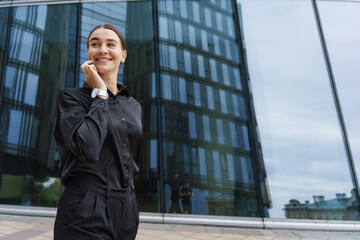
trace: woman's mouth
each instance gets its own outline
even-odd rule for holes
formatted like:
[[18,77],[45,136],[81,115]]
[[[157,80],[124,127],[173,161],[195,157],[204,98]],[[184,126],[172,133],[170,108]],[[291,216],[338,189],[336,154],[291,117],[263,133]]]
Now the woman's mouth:
[[108,58],[96,58],[96,61],[101,62],[105,62],[112,61],[112,59]]

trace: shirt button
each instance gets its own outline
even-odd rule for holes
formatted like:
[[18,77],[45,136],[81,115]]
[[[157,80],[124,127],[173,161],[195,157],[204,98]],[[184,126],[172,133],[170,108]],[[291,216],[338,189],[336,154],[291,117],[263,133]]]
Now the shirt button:
[[125,169],[125,172],[128,173],[128,169]]
[[114,103],[117,103],[119,101],[116,99],[115,98]]
[[122,146],[125,148],[126,146],[125,142]]
[[122,120],[122,122],[125,122],[126,121],[123,117]]

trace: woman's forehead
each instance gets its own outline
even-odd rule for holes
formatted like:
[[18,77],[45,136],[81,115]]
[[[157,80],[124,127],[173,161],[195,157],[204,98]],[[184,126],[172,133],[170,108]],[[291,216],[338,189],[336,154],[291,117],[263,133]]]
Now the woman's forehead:
[[95,38],[97,39],[95,40],[103,40],[112,39],[118,42],[120,41],[120,39],[118,35],[113,31],[109,29],[107,29],[101,28],[96,30],[91,34],[89,39],[90,41]]

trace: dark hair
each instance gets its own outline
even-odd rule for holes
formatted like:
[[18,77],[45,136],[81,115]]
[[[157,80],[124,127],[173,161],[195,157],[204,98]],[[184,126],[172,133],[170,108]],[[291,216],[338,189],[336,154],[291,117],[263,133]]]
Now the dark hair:
[[118,36],[121,42],[121,46],[123,50],[126,50],[126,46],[124,37],[123,36],[119,30],[117,28],[110,24],[100,24],[102,25],[97,25],[90,33],[87,40],[87,50],[89,47],[89,39],[91,35],[95,30],[100,29],[108,29],[114,31]]

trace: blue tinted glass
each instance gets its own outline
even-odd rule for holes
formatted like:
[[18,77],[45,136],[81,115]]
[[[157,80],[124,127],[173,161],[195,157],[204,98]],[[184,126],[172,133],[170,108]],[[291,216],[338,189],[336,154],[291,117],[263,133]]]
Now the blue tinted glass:
[[224,140],[223,123],[224,122],[220,119],[216,119],[217,130],[218,142],[218,143],[223,144],[225,143]]
[[7,141],[10,143],[15,144],[19,144],[21,126],[22,116],[22,112],[17,110],[11,110],[10,113],[10,119],[9,124],[8,137]]
[[211,75],[212,80],[216,82],[218,81],[217,72],[216,62],[215,59],[210,59],[210,63]]
[[186,105],[187,101],[187,95],[186,84],[186,80],[182,78],[180,78],[178,79],[179,83],[179,91],[180,101],[181,103],[185,103]]
[[220,95],[221,110],[223,113],[227,113],[228,112],[227,109],[228,104],[227,104],[226,100],[225,91],[223,90],[221,90],[219,91]]
[[201,104],[201,100],[200,85],[199,83],[194,82],[194,98],[195,106],[199,106],[200,108]]
[[208,86],[206,87],[207,89],[208,105],[208,108],[211,109],[215,109],[214,104],[213,90],[212,87]]
[[[0,66],[4,66],[3,65],[5,49],[6,37],[8,33],[8,28],[7,24],[9,11],[9,8],[0,8],[0,32],[2,33],[0,36]],[[0,76],[2,76],[2,72],[5,70],[1,67],[0,70]]]
[[192,138],[197,138],[196,121],[195,117],[195,113],[193,112],[189,112],[188,115],[189,131],[189,137]]
[[237,137],[236,131],[235,124],[234,122],[229,122],[230,133],[231,135],[232,146],[237,148],[239,147]]
[[150,139],[150,167],[151,169],[155,169],[156,170],[158,166],[158,162],[157,147],[157,141],[156,139],[152,139],[151,141]]
[[204,78],[205,76],[204,60],[204,57],[201,55],[197,55],[198,57],[198,62],[199,72],[199,76]]
[[28,73],[26,84],[24,99],[24,103],[34,106],[36,103],[37,92],[38,90],[39,76],[31,73]]
[[[182,29],[181,22],[179,21],[174,21],[175,27],[175,37],[176,41],[181,43],[182,41],[182,35],[181,33]],[[161,30],[161,27],[160,28]]]
[[203,116],[203,123],[204,135],[204,139],[207,141],[211,141],[210,122],[210,120],[208,116],[204,115]]
[[[258,211],[255,196],[256,187],[253,183],[245,188],[236,172],[241,171],[241,165],[237,159],[241,157],[255,161],[251,157],[249,135],[255,135],[242,127],[248,123],[245,114],[245,108],[240,72],[243,67],[236,60],[238,42],[235,38],[233,20],[232,4],[230,0],[219,1],[214,3],[207,1],[189,1],[182,0],[173,2],[170,13],[167,9],[168,1],[158,1],[159,28],[168,28],[159,32],[159,52],[162,99],[161,98],[162,119],[163,148],[166,208],[169,209],[171,203],[169,182],[171,182],[174,169],[178,170],[180,181],[189,180],[195,194],[192,199],[193,205],[193,213],[200,214],[258,216]],[[240,211],[241,205],[244,201],[251,203],[251,211]],[[229,204],[226,209],[218,206]],[[164,74],[169,77],[163,79]],[[249,171],[253,171],[250,165]]]
[[191,57],[190,52],[185,50],[184,53],[184,60],[185,68],[185,72],[190,74],[192,73],[191,64]]
[[171,82],[171,77],[170,75],[162,74],[161,76],[161,80],[162,92],[161,96],[166,99],[171,100],[172,100],[172,90],[173,90]]
[[[4,88],[2,96],[0,134],[1,139],[2,165],[1,177],[15,180],[11,187],[17,189],[16,193],[9,193],[7,200],[1,199],[2,203],[56,207],[61,190],[58,174],[59,158],[55,146],[53,135],[54,124],[56,120],[56,97],[59,90],[63,88],[69,79],[75,79],[74,62],[76,37],[72,29],[76,29],[76,21],[71,21],[77,18],[77,5],[48,5],[13,7],[13,13],[10,28],[4,28],[5,18],[8,23],[6,9],[0,9],[0,64],[6,67],[1,71],[5,71]],[[9,36],[7,61],[3,63],[4,41],[5,36]],[[23,188],[30,185],[38,188]]]
[[168,29],[168,22],[167,18],[160,16],[159,19],[159,34],[160,38],[168,39],[169,38]]

